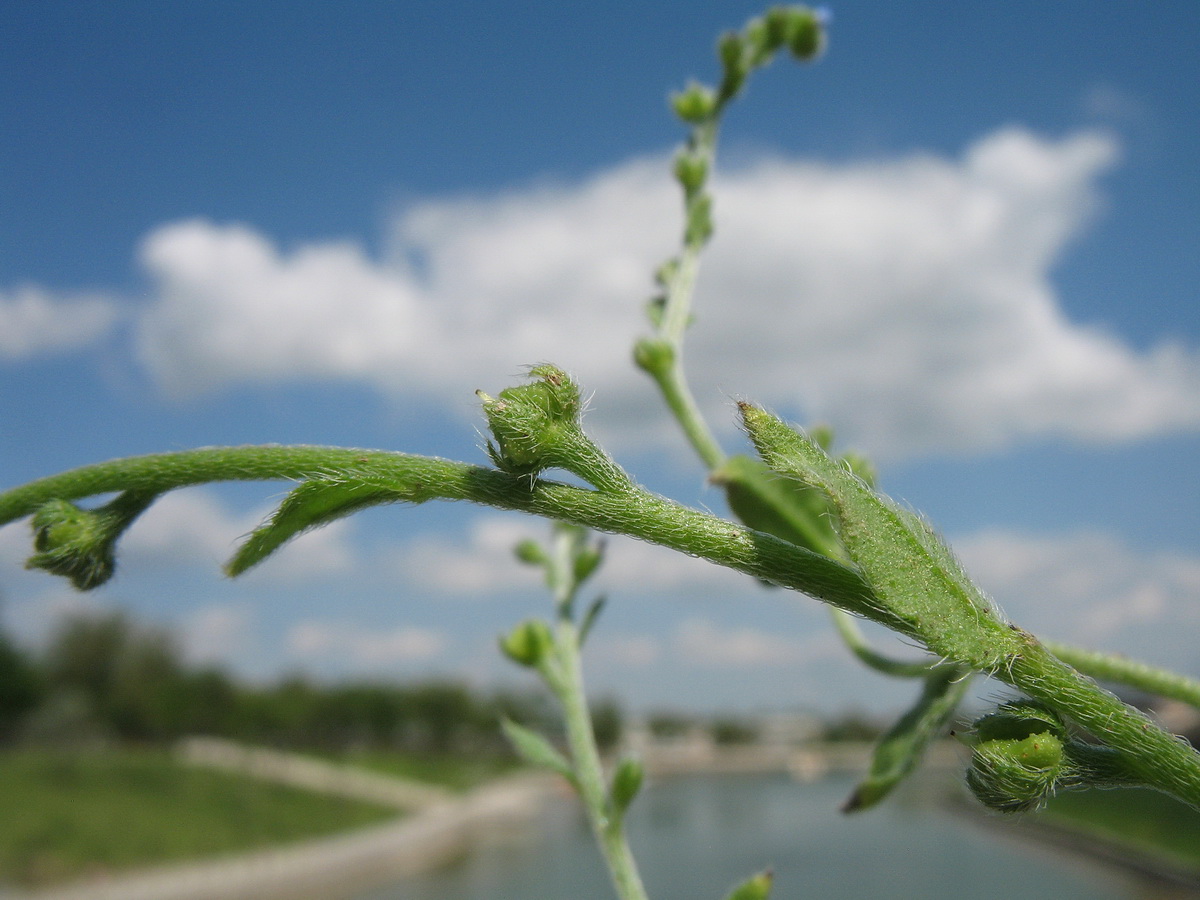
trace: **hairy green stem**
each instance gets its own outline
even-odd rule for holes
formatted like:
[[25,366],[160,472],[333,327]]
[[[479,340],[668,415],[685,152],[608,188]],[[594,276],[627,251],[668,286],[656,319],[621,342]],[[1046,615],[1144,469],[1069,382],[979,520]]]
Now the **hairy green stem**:
[[893,677],[906,678],[921,678],[929,676],[933,667],[931,662],[911,662],[892,659],[876,651],[866,639],[853,616],[842,610],[832,606],[830,611],[835,626],[844,642],[859,661],[876,671]]
[[1098,680],[1126,685],[1145,692],[1185,703],[1200,709],[1200,681],[1180,674],[1119,656],[1050,641],[1043,641],[1044,646],[1059,659],[1083,673]]
[[[340,469],[350,470],[357,482],[386,491],[396,502],[421,502],[434,499],[466,500],[640,538],[810,595],[855,614],[869,618],[923,643],[931,652],[984,671],[1054,706],[1110,745],[1134,757],[1129,763],[1147,783],[1200,808],[1200,754],[1097,686],[1019,629],[999,628],[983,610],[969,613],[980,636],[964,644],[963,622],[929,616],[915,618],[884,604],[857,570],[764,533],[676,504],[636,487],[617,493],[592,490],[440,459],[397,453],[330,448],[266,446],[204,449],[115,460],[61,473],[0,494],[0,525],[30,514],[51,499],[72,500],[125,489],[155,493],[210,481],[288,479],[336,476]],[[962,647],[983,640],[979,653],[961,654]]]
[[1200,755],[1186,741],[1159,728],[1147,717],[1102,688],[1057,657],[1031,635],[1024,634],[1025,648],[1007,661],[1005,667],[994,675],[1071,718],[1124,757],[1122,765],[1145,785],[1171,794],[1200,809]]
[[879,606],[870,589],[855,570],[780,539],[674,503],[638,487],[622,493],[602,492],[443,459],[401,453],[312,447],[251,446],[207,449],[126,458],[76,469],[30,483],[0,495],[0,525],[30,514],[50,498],[77,499],[132,487],[159,492],[212,481],[300,479],[334,473],[341,465],[352,469],[357,482],[391,491],[394,501],[463,500],[559,520],[605,532],[625,534],[683,552],[810,595],[895,628],[901,624]]
[[623,816],[613,814],[609,807],[608,793],[602,765],[596,743],[583,683],[578,630],[570,619],[561,616],[556,627],[555,652],[557,663],[558,682],[554,687],[563,711],[568,741],[578,789],[591,827],[604,856],[616,891],[621,900],[648,900],[625,834]]

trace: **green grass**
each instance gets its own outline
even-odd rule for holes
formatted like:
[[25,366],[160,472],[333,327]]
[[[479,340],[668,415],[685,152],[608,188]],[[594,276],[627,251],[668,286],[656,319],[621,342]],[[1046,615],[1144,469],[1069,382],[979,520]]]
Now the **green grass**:
[[478,786],[487,781],[517,770],[519,763],[512,758],[502,757],[435,754],[418,754],[373,750],[362,750],[326,758],[347,765],[352,765],[387,775],[424,782],[462,792]]
[[310,793],[231,774],[180,765],[163,752],[124,750],[97,752],[25,751],[0,753],[0,894],[6,884],[33,887],[107,874],[129,868],[246,851],[380,822],[397,815],[396,810]]
[[1200,872],[1200,812],[1162,793],[1140,789],[1068,791],[1055,797],[1041,815],[1057,824],[1061,823],[1084,832],[1114,841],[1179,866]]

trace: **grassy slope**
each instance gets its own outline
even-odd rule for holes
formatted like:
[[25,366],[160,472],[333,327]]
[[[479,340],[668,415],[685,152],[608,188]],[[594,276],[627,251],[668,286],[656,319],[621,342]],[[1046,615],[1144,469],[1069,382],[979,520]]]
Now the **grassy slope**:
[[5,884],[42,885],[139,866],[254,849],[383,821],[396,815],[396,810],[315,794],[234,775],[178,765],[164,752],[122,750],[92,753],[31,751],[0,753],[0,893]]
[[325,758],[339,763],[356,766],[390,776],[424,782],[458,791],[466,791],[496,777],[512,773],[519,767],[519,763],[507,757],[475,757],[451,755],[417,755],[392,752],[363,750]]

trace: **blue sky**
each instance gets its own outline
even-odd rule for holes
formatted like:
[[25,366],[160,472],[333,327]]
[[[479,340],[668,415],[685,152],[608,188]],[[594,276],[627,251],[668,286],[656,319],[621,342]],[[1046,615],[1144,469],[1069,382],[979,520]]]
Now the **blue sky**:
[[[494,393],[541,359],[564,364],[595,394],[588,425],[647,486],[686,502],[721,508],[645,381],[627,362],[656,263],[673,251],[680,219],[667,161],[682,133],[664,99],[690,77],[715,78],[714,37],[759,11],[747,3],[259,3],[8,4],[0,13],[7,49],[0,66],[0,366],[0,483],[13,484],[100,458],[217,443],[303,442],[382,447],[481,461],[475,388]],[[1200,66],[1193,48],[1200,6],[1069,3],[846,2],[834,5],[830,53],[813,67],[780,62],[757,76],[726,122],[716,193],[718,233],[704,267],[687,357],[698,396],[731,452],[743,449],[729,410],[731,397],[760,399],[801,422],[824,421],[879,462],[884,488],[929,515],[1011,617],[1024,626],[1200,673],[1200,477],[1200,317],[1196,286],[1200,281]],[[278,486],[242,486],[169,495],[129,535],[117,580],[87,598],[22,568],[26,526],[0,529],[0,613],[9,629],[35,643],[65,610],[122,608],[178,629],[188,653],[261,679],[300,669],[324,678],[448,674],[488,683],[509,674],[494,652],[494,635],[547,606],[535,579],[508,558],[517,536],[545,533],[541,523],[459,507],[379,510],[307,537],[244,580],[223,580],[218,564],[279,495]],[[769,708],[895,705],[910,691],[853,668],[815,603],[752,586],[702,564],[615,539],[599,585],[612,599],[590,659],[592,684],[635,705]]]

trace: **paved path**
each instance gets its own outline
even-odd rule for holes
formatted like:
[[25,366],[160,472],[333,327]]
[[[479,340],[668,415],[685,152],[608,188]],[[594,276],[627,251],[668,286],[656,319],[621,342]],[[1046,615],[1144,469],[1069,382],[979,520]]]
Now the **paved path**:
[[[418,811],[393,822],[327,838],[317,839],[239,856],[139,870],[102,881],[22,894],[0,892],[0,900],[284,900],[342,900],[390,880],[434,869],[465,853],[475,841],[500,827],[514,827],[534,820],[546,801],[562,789],[554,776],[523,774],[496,781],[460,796],[429,787],[421,796]],[[318,765],[315,769],[277,753],[242,750],[241,757],[227,748],[214,754],[209,746],[207,763],[234,769],[234,760],[263,770],[255,773],[317,789],[313,778],[331,792],[413,809],[413,785],[381,776],[337,779],[327,770],[343,767]]]
[[451,791],[422,782],[377,773],[357,767],[326,762],[312,757],[245,745],[217,738],[189,738],[179,743],[176,751],[179,758],[189,764],[234,771],[258,778],[322,793],[413,811],[451,800],[455,795]]

